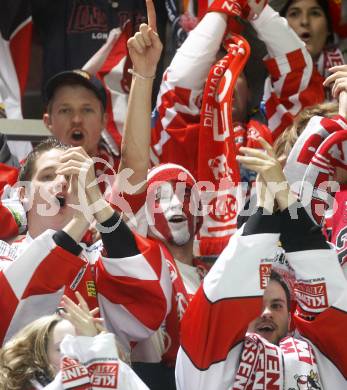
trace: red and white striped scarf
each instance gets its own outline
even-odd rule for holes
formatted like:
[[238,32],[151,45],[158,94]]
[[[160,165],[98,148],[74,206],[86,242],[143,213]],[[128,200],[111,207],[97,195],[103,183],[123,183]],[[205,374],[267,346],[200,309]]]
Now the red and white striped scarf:
[[251,333],[246,335],[240,361],[233,385],[232,390],[239,390],[262,389],[272,390],[293,389],[305,389],[312,388],[321,389],[322,387],[317,365],[313,349],[306,341],[290,337],[281,340],[278,346],[271,343],[256,334]]
[[326,182],[332,179],[337,167],[341,167],[347,169],[347,123],[345,119],[339,116],[329,119],[316,116],[309,121],[304,132],[300,135],[288,157],[284,171],[288,181],[293,191],[298,194],[304,207],[314,222],[318,224],[322,224],[326,209],[331,207],[331,193],[336,192],[336,188],[331,188]]

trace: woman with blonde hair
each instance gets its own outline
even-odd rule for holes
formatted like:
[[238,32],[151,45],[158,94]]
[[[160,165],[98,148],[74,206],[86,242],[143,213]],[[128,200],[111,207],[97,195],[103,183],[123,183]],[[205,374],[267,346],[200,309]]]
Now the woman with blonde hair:
[[94,317],[98,309],[90,311],[86,303],[80,294],[75,292],[80,305],[76,305],[69,297],[63,296],[61,303],[62,307],[58,314],[48,315],[40,318],[27,325],[8,341],[0,351],[0,390],[61,390],[66,388],[73,389],[99,389],[148,390],[147,386],[140,380],[130,367],[119,358],[119,354],[114,334],[108,333],[101,323],[101,319]]
[[0,388],[5,389],[31,389],[34,384],[48,385],[53,380],[56,374],[55,369],[49,360],[48,349],[53,330],[58,323],[62,322],[63,318],[56,314],[42,317],[29,324],[16,334],[4,347],[0,353]]
[[325,102],[323,103],[308,107],[302,110],[298,116],[294,120],[292,125],[286,128],[276,140],[273,146],[277,157],[283,157],[287,158],[289,154],[295,143],[301,134],[305,129],[308,123],[312,117],[317,116],[331,118],[337,115],[339,111],[338,102]]

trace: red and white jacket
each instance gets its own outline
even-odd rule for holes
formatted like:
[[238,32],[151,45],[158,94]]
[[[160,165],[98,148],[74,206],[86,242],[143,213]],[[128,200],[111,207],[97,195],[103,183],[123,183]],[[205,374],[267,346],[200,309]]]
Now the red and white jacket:
[[49,230],[32,240],[28,235],[21,241],[10,245],[0,240],[0,278],[1,292],[0,305],[2,316],[0,331],[1,343],[9,338],[25,325],[43,315],[54,313],[64,293],[76,301],[74,292],[79,291],[92,309],[98,305],[107,328],[116,334],[118,340],[128,349],[130,343],[145,339],[157,330],[171,308],[171,287],[170,278],[163,255],[158,247],[136,235],[135,239],[138,254],[130,257],[114,258],[107,257],[101,240],[90,247],[84,247],[78,256],[56,244],[53,238],[54,231]]
[[[195,29],[191,31],[183,44],[179,49],[163,77],[156,109],[153,114],[151,158],[153,164],[169,162],[182,165],[189,170],[198,181],[206,179],[199,177],[198,171],[199,153],[205,138],[200,138],[200,113],[203,90],[207,76],[222,42],[227,23],[219,13],[212,12],[205,15]],[[270,6],[266,6],[258,18],[252,24],[260,38],[265,42],[269,55],[265,62],[270,75],[266,80],[264,88],[265,111],[267,115],[269,131],[266,126],[254,120],[247,123],[235,123],[234,134],[235,142],[239,146],[249,144],[248,134],[257,132],[268,138],[276,138],[292,121],[295,116],[306,106],[324,101],[324,93],[321,77],[313,65],[311,57],[300,38],[289,28],[286,20],[278,15]],[[242,205],[237,200],[236,192],[233,187],[225,197],[225,206],[221,200],[220,206],[212,204],[211,212],[206,216],[198,237],[199,243],[199,255],[218,255],[227,242],[228,237],[236,231],[236,222],[237,214]],[[232,165],[226,159],[225,155],[215,155],[215,159],[208,163],[214,177],[224,177],[227,171]],[[219,208],[226,211],[222,219],[218,214]]]
[[[180,322],[190,302],[199,286],[209,269],[207,264],[194,258],[192,266],[184,264],[175,259],[165,245],[154,237],[145,239],[152,244],[158,246],[165,260],[167,269],[170,274],[170,281],[172,286],[171,305],[171,309],[165,320],[161,325],[159,330],[150,338],[137,343],[132,352],[132,361],[156,363],[162,361],[168,366],[174,367],[179,346],[180,330]],[[147,191],[134,195],[124,194],[123,201],[127,202],[128,208],[132,214],[127,214],[130,219],[128,224],[143,237],[147,237],[149,226],[146,211],[146,201]]]
[[[335,251],[330,249],[301,250],[285,254],[290,266],[294,269],[296,281],[295,288],[298,309],[293,318],[296,330],[294,335],[281,340],[279,345],[271,344],[257,334],[246,333],[249,322],[259,316],[261,311],[264,280],[269,274],[263,271],[276,257],[279,234],[269,232],[246,235],[240,229],[231,239],[229,244],[205,278],[202,286],[193,299],[183,319],[181,329],[182,338],[176,366],[176,380],[178,390],[191,389],[197,390],[210,389],[226,390],[235,389],[276,389],[281,390],[318,388],[323,389],[345,389],[347,384],[347,348],[342,341],[347,325],[347,285]],[[305,316],[311,316],[311,321]]]
[[[215,61],[216,55],[223,40],[226,24],[216,13],[210,13],[205,16],[179,49],[164,75],[153,116],[152,144],[151,155],[153,163],[164,162],[170,162],[184,165],[197,179],[194,157],[197,151],[201,102],[204,84],[211,66]],[[280,17],[270,6],[266,6],[257,19],[251,22],[259,37],[266,45],[269,55],[265,62],[270,75],[267,79],[264,88],[264,97],[269,127],[275,138],[290,124],[292,119],[305,107],[324,101],[324,92],[321,84],[322,79],[313,65],[311,57],[306,49],[304,44],[289,27],[285,19]]]

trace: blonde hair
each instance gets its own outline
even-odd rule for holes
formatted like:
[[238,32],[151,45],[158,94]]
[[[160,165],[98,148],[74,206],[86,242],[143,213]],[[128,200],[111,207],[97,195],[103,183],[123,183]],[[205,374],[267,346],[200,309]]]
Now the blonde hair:
[[54,379],[54,371],[48,361],[47,349],[49,335],[58,322],[62,320],[58,315],[44,316],[30,323],[21,330],[6,343],[0,351],[0,388],[3,390],[24,390],[33,388],[31,381],[36,379],[39,383],[41,379],[45,380],[47,384]]
[[315,105],[302,110],[294,120],[292,125],[284,130],[274,143],[274,150],[277,157],[283,156],[288,157],[289,154],[294,144],[306,127],[308,122],[312,117],[317,115],[330,118],[338,114],[338,103],[334,102],[326,102],[319,104]]

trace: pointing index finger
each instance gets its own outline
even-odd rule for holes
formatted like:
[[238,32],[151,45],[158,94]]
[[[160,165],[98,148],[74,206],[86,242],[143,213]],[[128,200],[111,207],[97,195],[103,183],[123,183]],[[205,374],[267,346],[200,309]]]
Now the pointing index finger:
[[156,19],[156,15],[155,8],[153,2],[153,0],[146,0],[147,16],[148,22],[148,26],[155,32],[157,32]]

